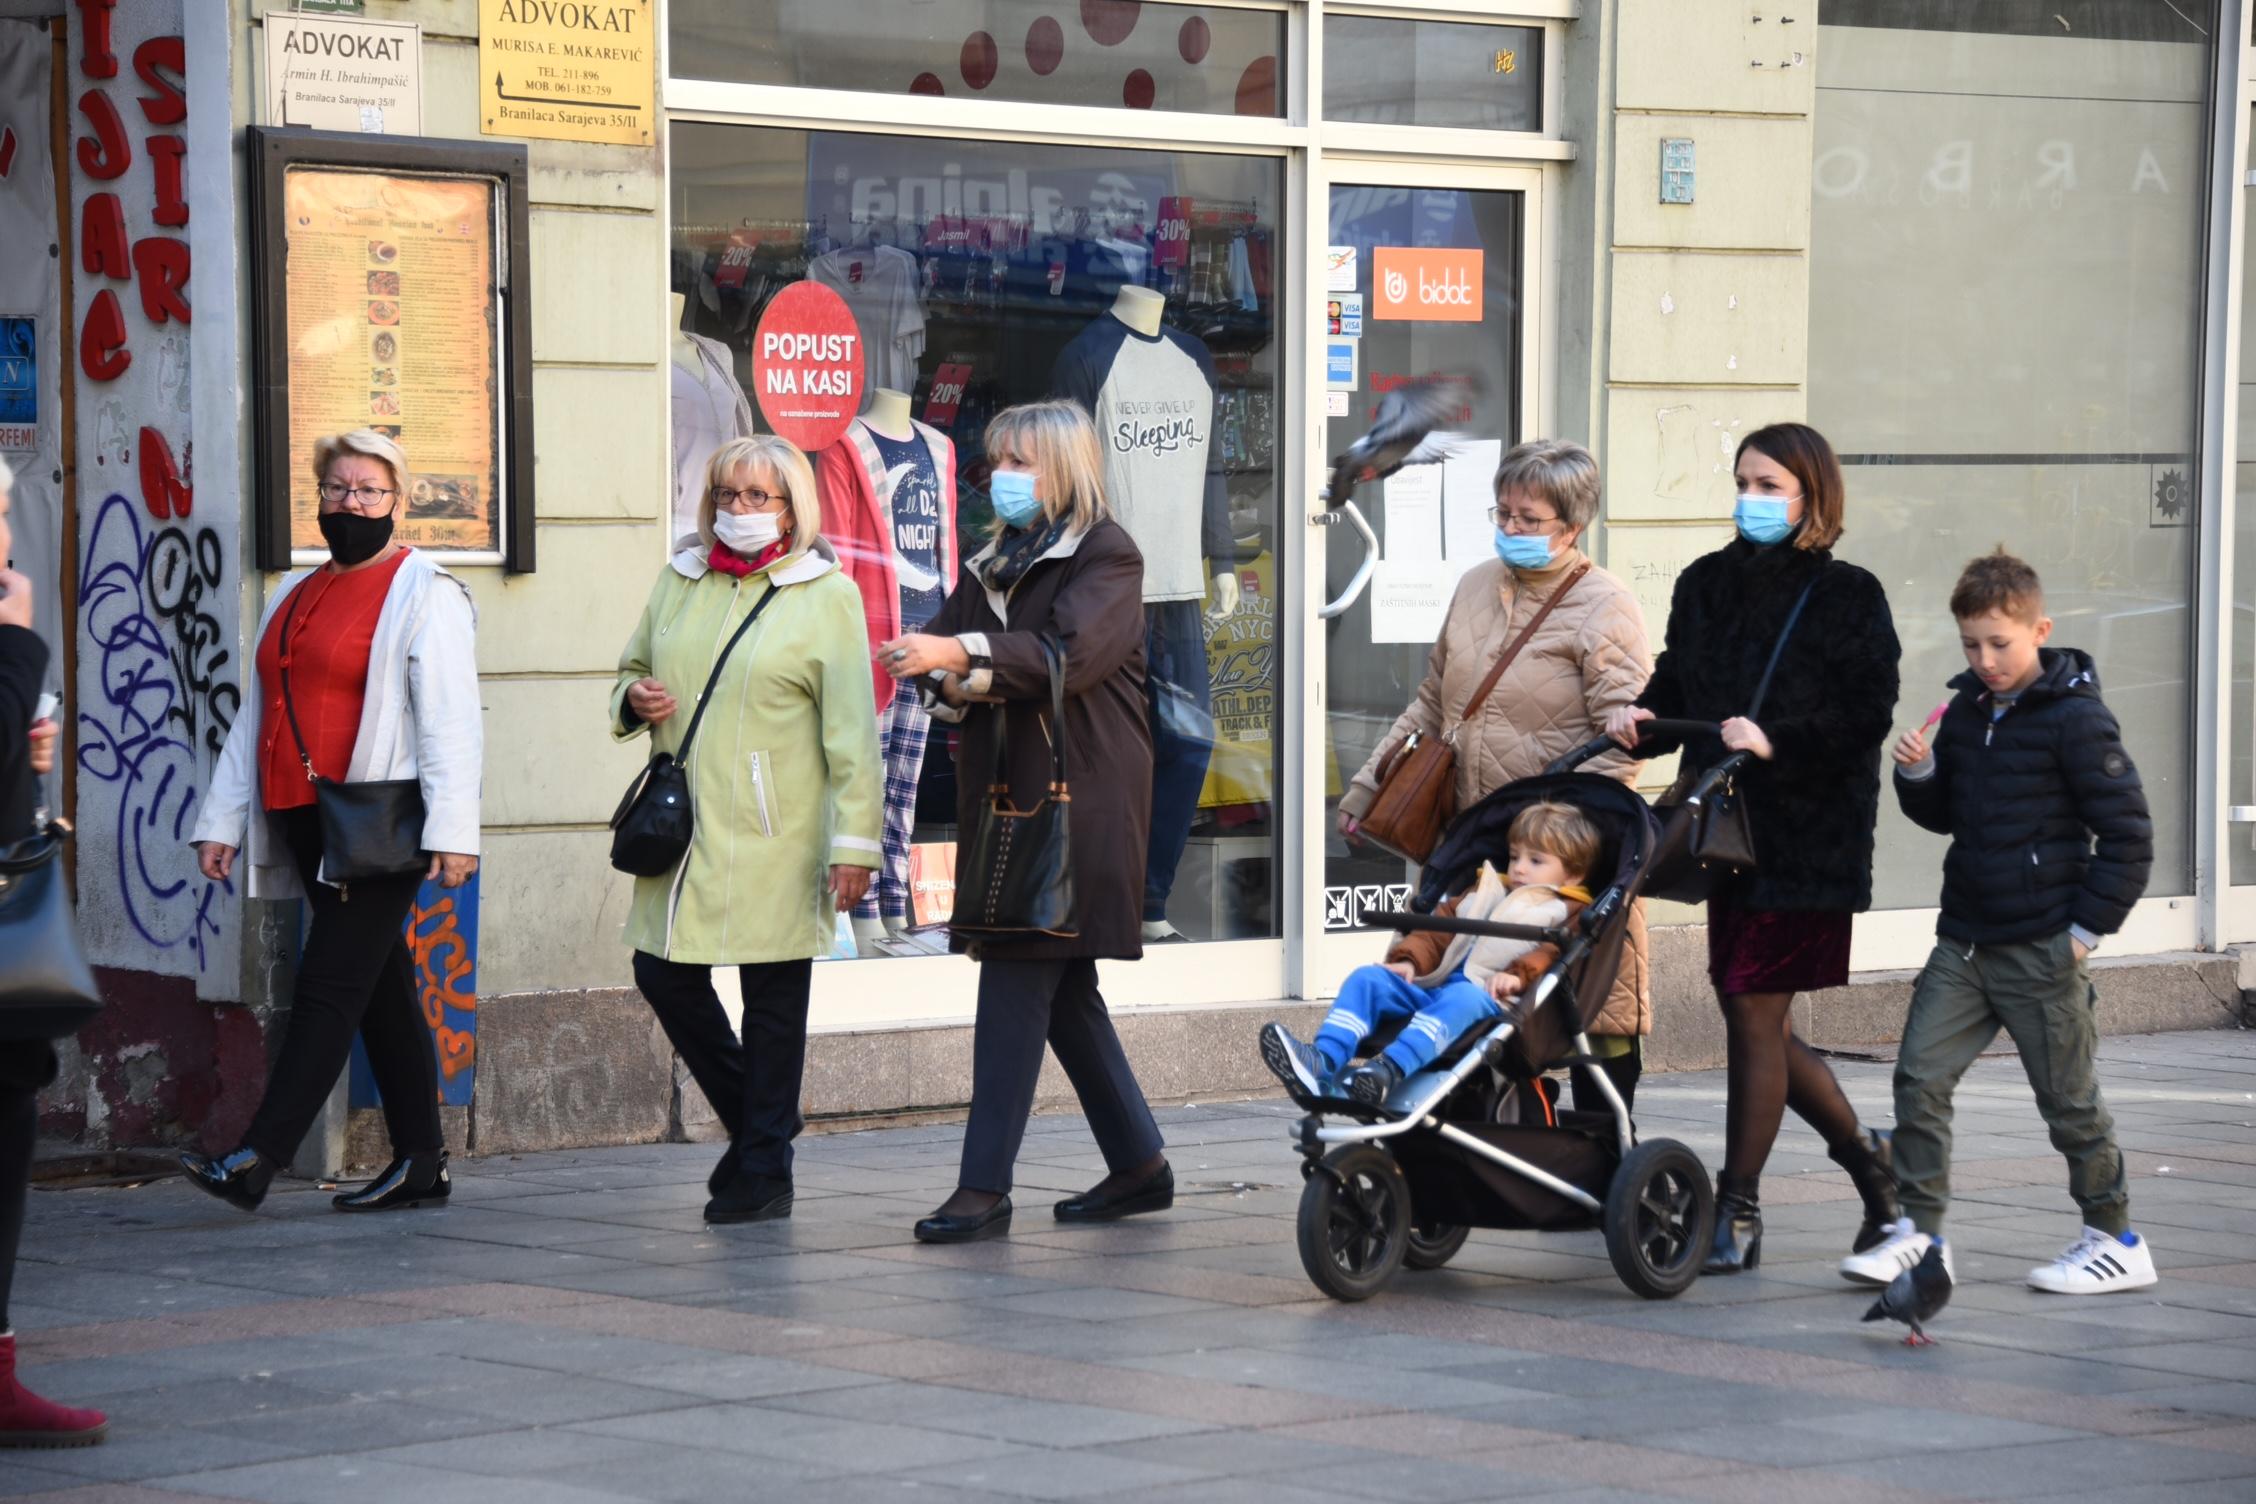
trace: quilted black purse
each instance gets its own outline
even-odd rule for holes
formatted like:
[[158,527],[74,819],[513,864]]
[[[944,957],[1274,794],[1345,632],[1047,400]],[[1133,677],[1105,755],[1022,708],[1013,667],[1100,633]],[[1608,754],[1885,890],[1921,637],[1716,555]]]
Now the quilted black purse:
[[694,817],[687,772],[689,750],[729,655],[781,589],[771,585],[718,655],[679,747],[675,754],[656,753],[631,783],[609,822],[613,835],[610,860],[614,869],[639,877],[660,876],[672,871],[689,851],[694,831]]
[[1023,811],[1013,804],[1007,777],[1008,706],[995,705],[994,752],[987,794],[959,847],[951,931],[977,935],[1046,935],[1071,939],[1079,934],[1070,834],[1071,799],[1064,711],[1065,656],[1062,646],[1045,634],[1040,643],[1047,662],[1051,703],[1047,729],[1052,767],[1046,794]]
[[288,667],[291,623],[305,587],[303,583],[292,592],[282,625],[281,683],[286,713],[307,779],[313,786],[323,842],[321,877],[345,891],[353,881],[421,873],[429,860],[421,845],[425,808],[419,779],[337,782],[316,774],[296,717]]
[[67,822],[51,821],[26,840],[0,850],[0,1040],[58,1039],[72,1034],[94,1018],[101,1005],[96,982],[79,941],[72,906],[62,870],[61,855],[71,830]]

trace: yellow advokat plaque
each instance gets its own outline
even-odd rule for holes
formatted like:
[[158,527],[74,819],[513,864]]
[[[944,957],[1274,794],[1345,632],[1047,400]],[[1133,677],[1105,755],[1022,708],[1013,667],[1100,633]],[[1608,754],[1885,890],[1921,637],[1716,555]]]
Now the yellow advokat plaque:
[[482,134],[647,146],[655,145],[655,0],[480,0],[479,59]]

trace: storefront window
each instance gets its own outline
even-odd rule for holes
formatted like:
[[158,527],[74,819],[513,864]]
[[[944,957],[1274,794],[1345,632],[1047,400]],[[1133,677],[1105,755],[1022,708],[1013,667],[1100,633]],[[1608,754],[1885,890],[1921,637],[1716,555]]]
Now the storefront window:
[[[2057,644],[2088,651],[2142,774],[2155,821],[2154,894],[2188,892],[2196,491],[2210,52],[2201,27],[2169,7],[2097,4],[2078,11],[2092,23],[2064,32],[2024,6],[1987,3],[1913,6],[1829,0],[1818,61],[1811,266],[1809,413],[1844,455],[1850,492],[1843,555],[1873,570],[1886,586],[1904,648],[1899,725],[1916,725],[1964,665],[1946,599],[1964,562],[2003,543],[2043,575]],[[1940,841],[1913,827],[1884,799],[1874,900],[1881,908],[1935,905]]]
[[1540,28],[1354,16],[1327,16],[1324,25],[1324,116],[1333,121],[1530,132],[1542,130],[1543,34]]
[[[948,565],[985,547],[993,521],[982,432],[1001,408],[1064,395],[1096,409],[1112,506],[1143,551],[1155,734],[1160,750],[1146,916],[1196,941],[1277,934],[1276,768],[1286,729],[1277,725],[1277,359],[1282,163],[1278,159],[683,123],[672,128],[672,284],[682,310],[672,372],[677,533],[693,515],[711,448],[746,428],[771,431],[754,362],[754,333],[779,293],[810,280],[841,296],[867,351],[865,414],[821,471],[826,519],[867,512],[890,543],[902,586],[899,620],[918,626],[956,581]],[[957,804],[949,729],[935,721],[920,759],[894,757],[893,814],[913,829],[909,860],[884,869],[910,912],[884,916],[891,930],[948,916]],[[865,928],[863,952],[914,953],[945,941],[910,933],[879,942]],[[954,496],[952,539],[936,550],[934,529]],[[1237,582],[1238,604],[1225,616],[1217,575]],[[896,629],[890,614],[869,621],[873,642]],[[1135,332],[1150,311],[1165,325],[1155,338]]]
[[[1326,454],[1338,454],[1368,429],[1381,396],[1412,379],[1444,374],[1470,375],[1479,384],[1452,428],[1463,440],[1449,462],[1411,467],[1359,490],[1356,498],[1381,541],[1381,560],[1368,588],[1347,611],[1326,623],[1326,811],[1417,694],[1452,591],[1465,570],[1494,557],[1491,483],[1504,449],[1520,440],[1523,196],[1518,192],[1407,188],[1371,184],[1334,186],[1330,198],[1327,309]],[[1333,828],[1326,837],[1324,928],[1351,929],[1374,907],[1399,907],[1406,895],[1407,864],[1366,842],[1348,845]],[[1331,538],[1327,558],[1327,596],[1346,590],[1362,557],[1353,538]],[[1420,287],[1452,289],[1446,303],[1418,304]]]
[[[2230,762],[2227,803],[2234,806],[2256,806],[2256,258],[2244,254],[2240,385],[2238,395],[2238,462],[2236,466],[2232,598],[2230,615],[2231,695],[2228,709]],[[2256,822],[2232,824],[2227,833],[2231,884],[2256,885]],[[2247,210],[2256,211],[2256,191],[2248,194]]]
[[714,81],[1197,113],[1278,117],[1284,103],[1278,80],[1285,34],[1284,10],[1099,0],[673,0],[670,25],[671,67],[677,76]]

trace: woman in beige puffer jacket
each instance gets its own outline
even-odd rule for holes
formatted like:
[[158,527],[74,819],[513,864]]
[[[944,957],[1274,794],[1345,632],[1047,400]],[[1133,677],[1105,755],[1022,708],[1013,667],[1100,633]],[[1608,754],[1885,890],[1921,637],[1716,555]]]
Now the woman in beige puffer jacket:
[[[1410,733],[1432,736],[1458,728],[1465,706],[1503,650],[1588,559],[1577,546],[1598,514],[1599,470],[1588,450],[1570,441],[1540,440],[1519,444],[1504,457],[1495,480],[1499,553],[1538,554],[1534,539],[1548,543],[1549,563],[1519,568],[1500,559],[1475,566],[1460,579],[1418,692],[1338,804],[1340,830],[1352,841],[1378,790],[1377,771]],[[1550,614],[1469,722],[1457,730],[1458,809],[1465,809],[1506,783],[1538,774],[1553,759],[1601,737],[1610,711],[1633,703],[1653,670],[1642,611],[1626,583],[1593,565]],[[1616,985],[1591,1032],[1628,1041],[1605,1060],[1605,1070],[1627,1102],[1642,1069],[1638,1038],[1651,1031],[1652,1011],[1643,901],[1634,906]],[[1623,753],[1586,763],[1585,770],[1633,782],[1636,765]],[[1608,1110],[1576,1071],[1575,1104],[1581,1110]]]

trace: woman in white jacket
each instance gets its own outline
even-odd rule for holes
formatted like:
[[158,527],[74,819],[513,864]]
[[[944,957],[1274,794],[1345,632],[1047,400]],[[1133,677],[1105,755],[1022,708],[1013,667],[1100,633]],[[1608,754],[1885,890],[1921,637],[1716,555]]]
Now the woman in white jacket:
[[[230,730],[193,834],[203,875],[224,883],[245,857],[250,898],[306,897],[312,916],[284,1038],[264,1096],[239,1146],[223,1156],[181,1155],[191,1182],[247,1211],[260,1205],[277,1167],[290,1160],[346,1065],[355,1030],[365,1041],[395,1159],[375,1182],[333,1200],[340,1210],[363,1211],[441,1203],[450,1192],[431,1040],[418,1003],[403,923],[426,878],[457,888],[477,870],[482,739],[471,598],[460,581],[393,537],[393,524],[411,483],[404,453],[386,436],[363,429],[316,442],[313,469],[320,496],[319,524],[332,560],[287,579],[262,618],[243,711]],[[323,836],[314,798],[314,776],[341,782],[416,780],[422,793],[428,870],[335,885],[323,873]]]

